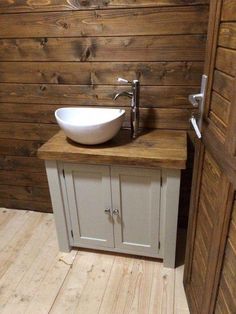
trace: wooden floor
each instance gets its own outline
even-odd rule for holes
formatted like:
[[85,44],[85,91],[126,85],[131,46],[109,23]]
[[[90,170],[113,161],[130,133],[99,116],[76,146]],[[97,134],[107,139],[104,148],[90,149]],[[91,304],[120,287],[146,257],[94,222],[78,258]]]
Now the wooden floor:
[[58,252],[57,242],[52,214],[46,214],[27,211],[7,210],[0,207],[0,313],[14,314],[23,313],[37,314],[52,313],[58,314],[62,313],[97,314],[95,313],[112,314],[131,313],[135,314],[158,313],[170,314],[174,313],[183,314],[189,313],[186,302],[182,284],[183,265],[175,270],[164,268],[161,262],[148,259],[123,256],[87,251],[73,251],[67,254]]

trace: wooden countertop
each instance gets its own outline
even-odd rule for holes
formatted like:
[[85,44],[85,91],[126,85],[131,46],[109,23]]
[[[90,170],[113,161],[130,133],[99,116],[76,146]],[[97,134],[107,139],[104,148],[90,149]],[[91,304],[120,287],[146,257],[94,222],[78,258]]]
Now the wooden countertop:
[[145,130],[136,140],[131,140],[129,130],[121,130],[116,137],[104,144],[93,146],[88,146],[77,144],[66,137],[63,131],[59,132],[54,136],[38,150],[38,158],[46,160],[54,160],[78,163],[103,164],[130,165],[135,166],[154,167],[158,167],[178,169],[185,169],[187,156],[187,141],[186,132],[182,131],[168,130]]

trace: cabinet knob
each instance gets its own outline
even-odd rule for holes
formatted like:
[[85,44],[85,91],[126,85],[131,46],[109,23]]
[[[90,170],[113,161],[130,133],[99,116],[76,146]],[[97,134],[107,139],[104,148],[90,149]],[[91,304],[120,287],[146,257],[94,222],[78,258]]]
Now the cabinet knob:
[[118,209],[114,209],[113,211],[113,215],[119,215],[119,210]]
[[112,214],[112,210],[110,208],[106,208],[104,211],[105,213],[111,215]]

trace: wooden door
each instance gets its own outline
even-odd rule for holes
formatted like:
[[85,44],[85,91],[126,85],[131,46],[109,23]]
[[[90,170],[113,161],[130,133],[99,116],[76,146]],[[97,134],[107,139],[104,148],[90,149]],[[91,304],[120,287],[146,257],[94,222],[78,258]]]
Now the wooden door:
[[220,275],[219,284],[217,291],[217,295],[215,305],[214,313],[219,314],[232,313],[236,313],[236,198],[232,210],[227,240],[225,248],[223,261]]
[[159,252],[160,212],[160,170],[155,170],[138,168],[116,167],[111,167],[112,189],[112,198],[114,214],[113,215],[114,223],[115,247],[126,252],[147,255],[157,257]]
[[[208,77],[208,82],[203,121],[202,140],[200,141],[195,138],[195,160],[188,233],[184,279],[186,293],[191,313],[209,314],[214,312],[221,313],[236,313],[235,303],[232,307],[227,305],[231,298],[225,300],[224,311],[219,312],[222,307],[222,287],[219,291],[219,284],[222,273],[229,231],[229,226],[232,214],[232,207],[236,185],[236,61],[236,0],[212,0],[210,4],[210,11],[208,40],[206,56],[205,73]],[[235,236],[231,241],[235,248],[236,242]]]
[[110,167],[108,166],[93,165],[65,164],[64,166],[67,195],[71,217],[71,221],[74,241],[73,245],[78,246],[82,246],[94,248],[98,246],[103,247],[114,247],[113,234],[113,223],[112,216],[108,210],[112,208],[111,199],[110,172]]

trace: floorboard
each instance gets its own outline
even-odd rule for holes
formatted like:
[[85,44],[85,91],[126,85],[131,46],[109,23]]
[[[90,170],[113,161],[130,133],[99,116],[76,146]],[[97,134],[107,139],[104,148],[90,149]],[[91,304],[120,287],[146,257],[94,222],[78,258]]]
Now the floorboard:
[[97,252],[89,250],[74,250],[69,253],[58,253],[57,239],[52,214],[4,209],[0,207],[0,313],[7,314],[49,314],[119,314],[189,314],[188,308],[182,284],[183,272],[183,265],[173,269],[164,268],[162,262],[154,259],[142,258]]
[[[40,223],[44,216],[44,214],[37,214],[33,212],[29,212],[23,216],[27,218],[21,226],[16,232],[12,232],[13,235],[10,240],[3,235],[2,241],[2,245],[0,257],[0,279],[4,275],[9,268],[15,263],[21,251],[25,246],[33,234],[34,234],[36,226]],[[18,220],[17,214],[14,218]],[[13,229],[9,228],[11,230]]]

